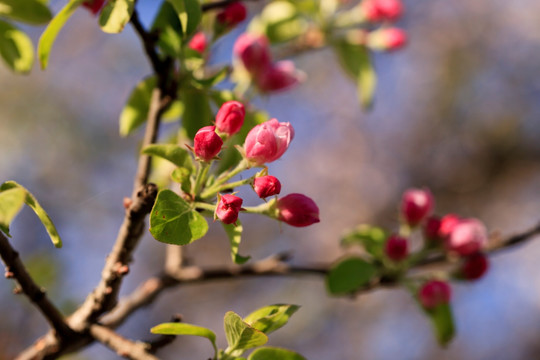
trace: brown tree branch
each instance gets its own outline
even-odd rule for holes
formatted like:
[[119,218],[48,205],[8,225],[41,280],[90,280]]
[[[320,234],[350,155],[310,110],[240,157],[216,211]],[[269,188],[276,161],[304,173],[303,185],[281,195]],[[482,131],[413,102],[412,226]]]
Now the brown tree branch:
[[140,342],[134,342],[123,337],[111,329],[100,325],[95,324],[90,327],[89,332],[92,337],[117,353],[119,356],[135,360],[158,360],[158,358],[148,352],[149,346],[148,344]]

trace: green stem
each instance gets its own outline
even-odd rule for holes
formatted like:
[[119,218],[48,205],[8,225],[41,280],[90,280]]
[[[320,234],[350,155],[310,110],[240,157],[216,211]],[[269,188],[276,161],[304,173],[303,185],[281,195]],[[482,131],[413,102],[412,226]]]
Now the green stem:
[[199,162],[200,165],[197,171],[196,178],[193,190],[193,195],[195,198],[200,191],[202,186],[206,180],[207,175],[210,167],[210,163],[204,162]]
[[193,205],[196,209],[199,209],[208,210],[215,213],[216,205],[214,205],[202,202],[194,202]]
[[220,186],[213,186],[207,189],[201,193],[201,198],[203,199],[207,199],[213,197],[216,193],[224,191],[224,190],[233,189],[240,186],[250,184],[252,181],[253,177],[247,179],[241,180],[235,182],[229,183],[224,184]]
[[248,213],[265,215],[271,217],[276,217],[277,215],[272,211],[275,207],[275,204],[277,200],[275,198],[265,203],[263,203],[257,206],[251,207],[243,207],[244,211]]
[[202,198],[208,198],[212,195],[218,192],[221,186],[230,179],[241,172],[249,168],[248,162],[244,158],[234,169],[227,173],[222,174],[221,176],[216,179],[212,186],[207,189],[201,195]]

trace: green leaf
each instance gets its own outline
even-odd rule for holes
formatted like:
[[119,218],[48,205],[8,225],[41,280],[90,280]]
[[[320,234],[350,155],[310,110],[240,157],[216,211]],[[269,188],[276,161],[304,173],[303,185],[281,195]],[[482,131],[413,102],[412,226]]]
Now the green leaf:
[[261,331],[266,334],[268,334],[282,327],[287,323],[289,319],[301,306],[296,305],[280,304],[276,304],[261,308],[253,312],[243,319],[244,321],[256,329]]
[[[306,21],[299,16],[300,15],[295,5],[287,1],[274,1],[267,5],[260,14],[259,18],[250,24],[250,31],[259,32],[256,28],[259,27],[264,32],[271,43],[277,43],[289,41],[305,33],[308,25]],[[257,20],[261,22],[257,25]]]
[[441,346],[447,345],[453,338],[455,334],[455,329],[451,307],[449,304],[444,304],[436,307],[432,309],[425,311],[432,323],[436,338]]
[[184,193],[190,193],[191,189],[191,176],[192,171],[184,167],[179,167],[175,169],[174,169],[171,175],[171,179],[176,182],[181,184],[181,188]]
[[383,254],[384,245],[388,236],[387,232],[382,228],[365,224],[361,224],[352,231],[344,236],[341,240],[341,245],[346,246],[359,245],[364,247],[366,251],[376,258],[382,258]]
[[189,138],[193,139],[198,130],[203,127],[211,124],[213,120],[213,116],[207,95],[202,91],[192,88],[187,88],[182,90],[180,95],[185,107],[182,121],[182,125],[185,129]]
[[179,19],[182,26],[182,30],[185,38],[193,33],[197,28],[201,20],[202,16],[201,6],[200,5],[199,0],[166,0],[172,4],[177,13]]
[[198,212],[194,210],[192,206],[182,198],[172,191],[167,189],[159,192],[150,217],[150,231],[156,240],[169,244],[182,245],[188,244],[204,236],[208,230],[208,224],[204,217]]
[[38,56],[40,63],[42,69],[46,69],[48,65],[48,61],[51,49],[58,34],[69,18],[74,12],[85,0],[71,0],[51,21],[40,38],[38,46]]
[[[225,353],[230,353],[237,350],[245,350],[263,345],[268,341],[268,337],[262,332],[252,327],[242,320],[242,318],[237,314],[231,311],[226,313],[224,320],[224,324],[227,341],[229,346]],[[242,354],[237,354],[238,356]]]
[[49,236],[55,247],[59,248],[62,247],[62,242],[54,225],[52,221],[48,215],[32,194],[25,188],[19,184],[13,181],[8,181],[0,186],[0,192],[3,192],[12,189],[16,188],[24,190],[26,194],[25,198],[25,202],[28,206],[32,208],[44,226]]
[[133,12],[134,8],[135,0],[109,0],[103,9],[100,14],[99,23],[102,30],[107,33],[118,33],[122,32],[125,26],[129,21]]
[[149,109],[153,89],[156,87],[156,78],[152,76],[153,77],[148,77],[138,83],[131,93],[125,106],[120,115],[119,121],[120,127],[120,136],[126,136],[132,133],[133,131],[146,122]]
[[239,220],[237,220],[236,225],[232,224],[226,224],[222,223],[225,230],[229,239],[231,247],[231,256],[233,261],[237,264],[243,264],[248,261],[252,257],[248,256],[246,257],[241,255],[238,253],[241,240],[241,236],[243,228]]
[[162,323],[152,328],[151,332],[155,334],[174,335],[188,335],[195,336],[204,337],[210,340],[214,349],[215,357],[217,356],[216,336],[214,332],[206,328],[198,326],[185,323]]
[[182,36],[182,26],[176,11],[170,3],[164,0],[151,28],[152,33],[159,34],[158,44],[159,48],[166,54],[174,58],[181,58],[183,41]]
[[34,59],[34,53],[32,41],[25,33],[8,23],[0,20],[0,54],[10,68],[16,72],[23,73],[28,73],[32,67]]
[[26,192],[24,189],[18,188],[15,188],[0,192],[0,230],[4,232],[7,236],[11,237],[9,230],[9,226],[11,222],[21,209],[25,202]]
[[201,79],[195,78],[195,82],[205,88],[208,88],[213,86],[219,83],[225,79],[229,71],[229,67],[228,66],[224,66],[213,74],[205,78]]
[[330,293],[334,295],[340,295],[352,293],[368,283],[377,273],[376,268],[371,264],[360,258],[355,257],[351,257],[340,261],[330,269],[326,279],[327,288]]
[[184,104],[180,101],[175,99],[165,111],[162,116],[162,121],[166,123],[179,121],[184,111]]
[[187,150],[177,145],[171,144],[153,144],[144,148],[141,153],[145,154],[155,156],[165,159],[178,166],[178,167],[191,168],[193,167],[190,155]]
[[306,358],[297,353],[290,350],[274,347],[263,347],[258,349],[257,349],[249,356],[248,360],[306,360]]
[[52,19],[52,15],[48,7],[42,2],[38,0],[0,0],[0,16],[5,16],[14,20],[24,22],[33,25],[45,24]]

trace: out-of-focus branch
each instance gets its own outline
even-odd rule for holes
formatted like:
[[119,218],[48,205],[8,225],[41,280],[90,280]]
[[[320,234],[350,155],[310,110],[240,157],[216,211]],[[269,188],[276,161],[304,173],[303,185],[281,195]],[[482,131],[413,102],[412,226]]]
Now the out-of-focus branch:
[[159,359],[148,352],[149,345],[145,343],[132,341],[123,337],[111,329],[103,326],[94,324],[90,327],[89,332],[92,337],[117,353],[119,356],[135,360],[157,360]]

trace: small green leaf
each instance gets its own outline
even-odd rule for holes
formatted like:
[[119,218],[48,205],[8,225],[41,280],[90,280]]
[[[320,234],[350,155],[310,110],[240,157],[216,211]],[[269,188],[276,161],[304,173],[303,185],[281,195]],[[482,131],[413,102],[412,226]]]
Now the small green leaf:
[[25,33],[8,23],[0,20],[0,54],[10,68],[16,72],[23,73],[28,73],[32,67],[34,59],[34,53],[32,41]]
[[165,111],[162,116],[162,121],[166,123],[179,121],[183,113],[184,109],[184,105],[181,101],[177,100],[176,100],[171,103],[171,104]]
[[152,328],[151,332],[155,334],[174,335],[188,335],[195,336],[204,337],[210,340],[214,349],[215,357],[217,356],[216,336],[214,332],[206,328],[198,326],[185,323],[162,323]]
[[277,43],[289,41],[305,33],[308,25],[306,21],[299,16],[300,15],[294,4],[288,1],[273,1],[264,8],[259,17],[250,23],[250,31],[259,32],[264,32],[271,43]]
[[181,58],[183,41],[182,36],[182,27],[176,11],[170,3],[166,1],[164,1],[161,6],[159,11],[155,18],[154,22],[151,28],[152,33],[159,34],[158,44],[159,48],[166,54],[174,58]]
[[208,224],[204,217],[198,212],[194,210],[190,204],[171,190],[163,190],[159,192],[150,217],[150,231],[156,240],[169,244],[182,245],[188,244],[204,236],[208,230]]
[[152,76],[153,77],[148,77],[138,83],[131,93],[126,104],[121,113],[119,118],[120,130],[120,136],[126,136],[132,133],[133,131],[146,122],[151,100],[152,92],[156,85],[156,78]]
[[377,271],[373,265],[360,258],[355,257],[351,257],[340,261],[330,269],[330,271],[326,278],[327,288],[330,293],[334,295],[338,295],[349,294],[354,292],[366,284],[376,275]]
[[369,55],[369,51],[365,48],[363,48],[362,55],[357,58],[360,64],[358,77],[357,78],[357,83],[358,95],[360,103],[363,109],[368,109],[372,106],[374,97],[377,80],[376,73]]
[[45,24],[52,19],[52,15],[49,9],[42,1],[36,0],[0,0],[0,16],[5,16],[11,19],[33,25],[38,25]]
[[171,3],[176,11],[182,27],[184,38],[192,34],[197,28],[201,20],[202,16],[202,12],[199,0],[168,0],[169,3]]
[[7,236],[11,237],[9,230],[9,226],[14,217],[16,216],[24,204],[25,203],[26,191],[20,188],[14,188],[1,192],[0,193],[0,230],[4,232]]
[[182,121],[182,125],[185,129],[190,139],[193,139],[196,133],[199,129],[212,123],[213,117],[208,98],[204,92],[193,88],[187,88],[182,90],[180,95],[181,99],[185,105]]
[[381,258],[383,255],[383,251],[384,245],[388,236],[387,232],[381,228],[365,224],[361,224],[352,231],[344,236],[341,240],[341,245],[346,246],[359,245],[364,247],[366,251],[376,258]]
[[425,311],[432,323],[436,338],[441,346],[447,345],[453,338],[455,334],[455,329],[452,312],[450,304],[444,304],[436,307],[432,309]]
[[135,0],[109,0],[103,9],[100,14],[99,23],[102,30],[107,33],[118,33],[122,32],[125,26],[129,21],[133,12],[134,8]]
[[290,350],[274,347],[263,347],[258,349],[257,349],[249,356],[248,360],[306,360],[306,358],[297,353]]
[[155,156],[165,159],[178,166],[178,167],[191,168],[193,167],[190,155],[187,150],[177,145],[171,144],[153,144],[144,148],[141,153],[145,154]]
[[244,321],[256,329],[261,331],[266,334],[268,334],[282,327],[287,323],[289,319],[301,306],[296,305],[280,304],[276,304],[261,308],[253,312],[243,319]]
[[241,236],[243,228],[239,220],[237,220],[236,225],[232,224],[226,224],[222,223],[225,230],[229,239],[231,247],[231,256],[233,261],[237,264],[243,264],[248,261],[252,257],[248,256],[246,257],[241,255],[238,253],[241,240]]
[[228,66],[224,66],[213,74],[205,78],[201,79],[194,78],[195,82],[205,88],[208,88],[213,86],[219,83],[224,80],[227,75],[229,71],[229,67]]
[[[262,332],[252,327],[242,320],[242,318],[237,314],[231,311],[226,313],[224,320],[224,324],[227,341],[229,346],[225,353],[230,353],[239,350],[245,350],[263,345],[268,341],[268,337]],[[239,356],[240,354],[234,354]]]
[[184,193],[190,193],[191,189],[191,176],[192,171],[184,167],[179,167],[175,169],[174,169],[171,175],[171,179],[176,182],[181,184],[181,188]]
[[48,65],[48,61],[51,50],[55,40],[59,32],[73,13],[85,0],[71,0],[51,21],[40,38],[38,46],[38,56],[40,63],[42,69],[46,69]]
[[19,184],[13,181],[8,181],[0,186],[0,192],[15,188],[23,189],[26,193],[25,202],[28,206],[32,208],[42,223],[45,227],[49,236],[55,247],[59,248],[62,247],[62,242],[54,225],[52,221],[48,215],[35,198],[29,191]]

